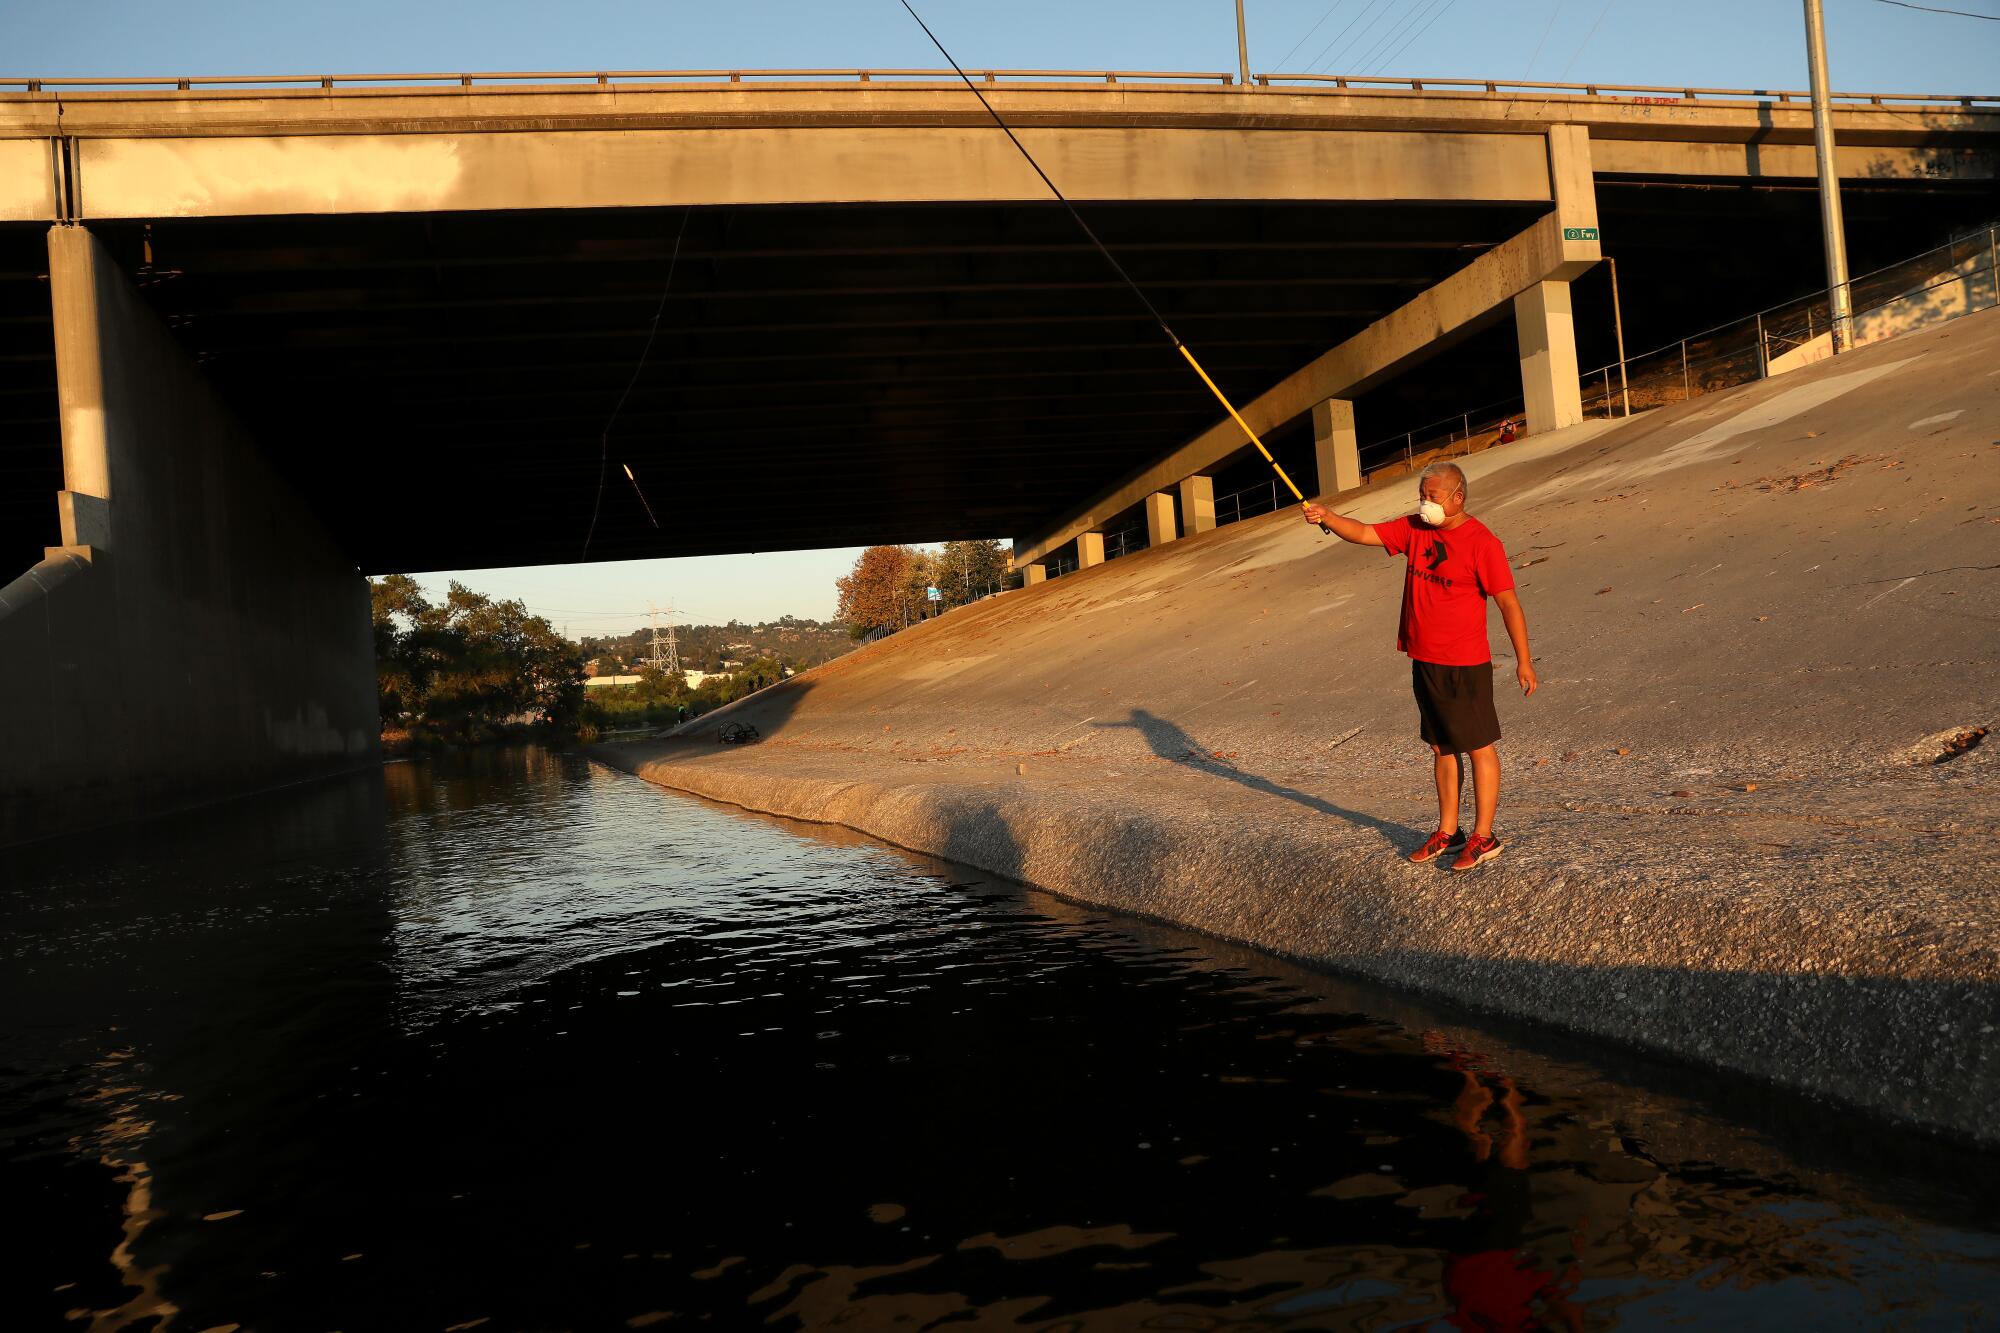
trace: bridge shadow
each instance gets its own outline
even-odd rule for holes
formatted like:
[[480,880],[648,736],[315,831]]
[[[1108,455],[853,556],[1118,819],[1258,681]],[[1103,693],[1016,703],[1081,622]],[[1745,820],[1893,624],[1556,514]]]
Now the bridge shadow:
[[1279,797],[1314,811],[1378,833],[1394,847],[1406,841],[1413,846],[1425,836],[1421,831],[1338,805],[1317,796],[1284,785],[1218,757],[1181,726],[1143,709],[1132,709],[1126,721],[1095,723],[1101,729],[1135,729],[1154,755],[1263,794]]

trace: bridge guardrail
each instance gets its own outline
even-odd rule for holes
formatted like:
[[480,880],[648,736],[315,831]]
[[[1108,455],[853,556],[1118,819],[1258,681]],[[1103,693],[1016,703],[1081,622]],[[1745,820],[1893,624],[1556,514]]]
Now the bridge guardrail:
[[[428,86],[491,90],[530,87],[546,90],[592,91],[611,86],[806,83],[843,87],[880,83],[959,83],[956,71],[914,68],[863,69],[743,69],[448,72],[253,75],[73,77],[0,76],[0,91],[156,91],[410,88]],[[1465,97],[1534,94],[1590,97],[1615,102],[1685,105],[1707,102],[1810,103],[1810,94],[1804,90],[1761,89],[1303,73],[1257,73],[1244,85],[1230,72],[1133,70],[984,69],[966,71],[979,83],[994,86],[1163,84],[1251,93],[1268,90]],[[1968,109],[2000,109],[2000,94],[1886,93],[1833,92],[1829,99],[1842,106],[1955,106]]]
[[[943,82],[962,87],[956,70],[890,68],[886,69],[756,69],[436,72],[352,74],[87,77],[0,77],[0,89],[34,92],[57,89],[117,89],[183,91],[212,88],[393,87],[424,85],[494,88],[555,85],[559,89],[591,91],[603,86],[657,83],[691,84],[812,83],[843,87],[876,82]],[[977,81],[987,84],[1013,83],[1042,84],[1054,81],[1115,85],[1125,81],[1237,86],[1237,75],[1227,72],[1042,70],[1038,69],[965,71]]]

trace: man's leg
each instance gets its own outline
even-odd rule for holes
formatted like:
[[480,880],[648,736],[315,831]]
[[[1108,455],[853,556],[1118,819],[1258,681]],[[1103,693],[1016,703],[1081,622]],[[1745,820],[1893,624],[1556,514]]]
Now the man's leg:
[[1461,775],[1458,756],[1444,750],[1441,746],[1433,744],[1435,778],[1440,810],[1438,829],[1447,834],[1454,834],[1458,830],[1461,784]]
[[[1497,809],[1501,769],[1496,747],[1490,744],[1470,753],[1475,801],[1475,837],[1491,837]],[[1440,769],[1440,789],[1442,793],[1443,777]],[[1456,779],[1454,775],[1453,789],[1456,795]]]

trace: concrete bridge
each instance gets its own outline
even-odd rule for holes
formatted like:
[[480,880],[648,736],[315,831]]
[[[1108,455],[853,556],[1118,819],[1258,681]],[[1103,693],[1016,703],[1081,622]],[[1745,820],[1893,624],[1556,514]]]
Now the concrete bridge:
[[[372,668],[361,572],[576,561],[593,518],[607,417],[630,383],[608,453],[634,468],[661,519],[656,529],[624,486],[603,495],[592,560],[1010,534],[1030,577],[1058,549],[1096,558],[1107,525],[1143,508],[1157,540],[1212,522],[1213,479],[1241,456],[1231,427],[961,84],[928,71],[607,73],[0,82],[1,560],[30,572],[0,592],[0,683],[15,704],[0,743],[0,840],[367,760],[373,752]],[[1575,284],[1607,250],[1625,259],[1656,323],[1717,286],[1808,288],[1815,261],[1810,113],[1802,93],[1261,76],[976,72],[984,91],[1230,391],[1327,492],[1354,481],[1357,409],[1451,347],[1507,323],[1531,429],[1565,425],[1579,414]],[[2000,161],[2000,98],[1842,95],[1834,118],[1859,263],[1919,247],[1938,220],[1993,212]]]

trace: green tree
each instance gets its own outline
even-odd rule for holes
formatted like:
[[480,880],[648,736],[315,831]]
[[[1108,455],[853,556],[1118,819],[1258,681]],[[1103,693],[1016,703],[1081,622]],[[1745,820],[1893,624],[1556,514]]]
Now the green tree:
[[429,602],[413,579],[399,574],[371,582],[381,710],[385,725],[407,725],[413,733],[463,741],[495,734],[507,724],[529,722],[565,732],[573,731],[583,719],[583,653],[517,600],[495,601],[453,581],[442,605]]

